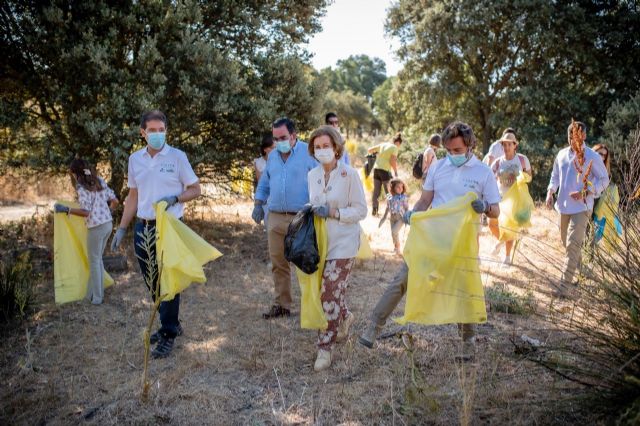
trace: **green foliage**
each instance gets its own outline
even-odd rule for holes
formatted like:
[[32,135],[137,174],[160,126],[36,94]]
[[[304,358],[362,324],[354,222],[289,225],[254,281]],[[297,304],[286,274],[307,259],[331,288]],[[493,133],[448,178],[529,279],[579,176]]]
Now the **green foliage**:
[[33,297],[33,291],[36,279],[30,260],[30,253],[26,251],[20,254],[4,253],[0,256],[0,321],[7,322],[17,316],[23,317],[27,308],[32,301]]
[[541,0],[527,0],[503,2],[466,0],[462,1],[441,0],[427,3],[399,0],[390,10],[386,29],[401,42],[399,53],[406,64],[391,95],[405,118],[397,127],[416,127],[425,134],[438,130],[453,119],[461,119],[470,123],[476,131],[485,152],[504,127],[516,127],[521,138],[538,147],[546,149],[566,144],[566,127],[572,116],[587,122],[593,130],[589,136],[598,136],[607,109],[613,100],[636,90],[640,82],[640,45],[627,35],[640,32],[640,12],[632,2],[603,2],[595,0],[585,0],[574,2],[549,2]]
[[301,128],[312,127],[320,111],[323,86],[316,73],[300,59],[305,54],[296,46],[319,29],[318,18],[327,4],[327,0],[308,0],[293,3],[280,0],[261,1],[245,0],[158,2],[124,1],[119,3],[53,0],[49,2],[9,1],[0,3],[0,52],[3,57],[0,75],[0,125],[1,167],[27,165],[36,170],[63,170],[73,156],[82,156],[93,162],[108,162],[112,171],[112,186],[122,188],[128,155],[142,145],[139,135],[139,118],[142,111],[155,108],[163,109],[168,115],[169,143],[185,150],[203,178],[225,178],[233,161],[248,162],[255,156],[260,136],[275,118],[286,114],[298,122]]
[[372,98],[373,110],[382,131],[392,133],[401,129],[397,125],[397,123],[401,122],[401,112],[397,108],[397,103],[392,102],[391,96],[393,87],[397,80],[397,77],[389,77],[379,86],[374,90]]
[[485,289],[485,298],[489,301],[492,311],[518,315],[529,315],[535,312],[535,300],[532,294],[528,294],[524,296],[519,295],[511,291],[504,286],[497,285]]
[[348,90],[341,92],[330,90],[326,95],[324,102],[324,110],[336,112],[340,119],[341,125],[346,131],[348,137],[352,131],[361,136],[362,131],[370,129],[374,121],[374,117],[372,113],[371,108],[365,97]]
[[330,68],[326,68],[321,71],[322,75],[328,80],[330,89],[340,92],[349,90],[356,94],[361,95],[370,100],[376,88],[386,80],[386,64],[379,58],[372,58],[366,55],[351,55],[349,58],[337,61],[335,70]]

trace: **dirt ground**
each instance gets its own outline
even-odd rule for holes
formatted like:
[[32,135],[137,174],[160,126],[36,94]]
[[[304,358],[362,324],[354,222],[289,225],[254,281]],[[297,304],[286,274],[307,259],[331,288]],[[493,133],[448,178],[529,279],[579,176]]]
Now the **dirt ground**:
[[[514,343],[524,335],[544,341],[554,333],[543,319],[550,292],[549,282],[558,272],[560,246],[554,214],[538,208],[528,236],[523,239],[513,267],[502,268],[498,258],[489,254],[495,241],[484,232],[480,239],[484,288],[495,286],[534,298],[537,313],[526,316],[490,311],[488,322],[478,327],[481,337],[475,362],[460,364],[453,360],[461,348],[455,325],[402,327],[389,321],[376,348],[367,349],[357,343],[357,334],[364,328],[369,314],[402,260],[393,254],[389,224],[378,230],[378,218],[369,217],[362,223],[376,255],[374,259],[358,262],[350,280],[348,303],[357,320],[348,341],[335,347],[333,367],[323,373],[314,373],[316,332],[299,329],[298,305],[292,318],[264,321],[260,314],[271,305],[273,287],[268,264],[266,233],[250,221],[251,203],[242,200],[234,204],[216,205],[187,215],[187,223],[225,254],[207,267],[208,283],[193,285],[183,293],[180,317],[185,330],[169,359],[151,360],[150,377],[153,383],[149,402],[140,401],[143,354],[142,334],[152,305],[129,247],[130,272],[116,276],[116,284],[106,291],[106,303],[97,307],[81,302],[55,306],[51,277],[40,284],[35,311],[21,329],[3,332],[0,353],[0,424],[266,424],[552,424],[583,423],[587,420],[574,403],[575,386],[516,355]],[[400,330],[412,334],[414,347],[408,350],[397,334]],[[295,301],[299,301],[299,290],[294,280]],[[402,314],[403,302],[393,315]]]

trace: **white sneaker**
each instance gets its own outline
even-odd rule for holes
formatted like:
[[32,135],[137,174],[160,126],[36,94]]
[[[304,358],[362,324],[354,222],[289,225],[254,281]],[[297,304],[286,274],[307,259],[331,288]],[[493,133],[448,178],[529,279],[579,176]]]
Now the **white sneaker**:
[[491,255],[495,256],[499,254],[500,250],[504,244],[503,242],[499,241],[494,245],[494,247],[492,250]]
[[332,352],[320,349],[318,351],[317,358],[315,362],[314,369],[317,372],[327,369],[331,364],[331,353]]
[[340,324],[337,331],[336,342],[342,342],[346,340],[349,336],[349,330],[351,326],[355,320],[355,316],[350,312],[348,314]]
[[511,261],[511,257],[509,256],[505,256],[503,260],[502,265],[505,267],[511,266],[512,262]]

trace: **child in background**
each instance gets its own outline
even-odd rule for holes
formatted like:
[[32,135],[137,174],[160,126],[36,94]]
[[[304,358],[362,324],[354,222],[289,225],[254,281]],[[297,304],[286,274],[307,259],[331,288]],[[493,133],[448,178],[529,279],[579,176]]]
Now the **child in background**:
[[403,214],[409,209],[408,202],[408,197],[406,194],[406,185],[401,179],[395,178],[390,181],[390,193],[387,197],[387,206],[390,216],[390,224],[395,253],[401,256],[400,241],[399,234],[404,224],[403,221]]
[[94,305],[102,304],[104,295],[103,276],[104,267],[103,262],[103,253],[112,229],[112,219],[111,210],[118,205],[118,201],[114,193],[97,174],[94,168],[86,161],[82,159],[74,159],[70,165],[70,173],[72,184],[76,190],[80,208],[71,208],[57,203],[53,206],[55,213],[66,213],[84,217],[88,229],[87,238],[87,254],[90,272],[86,298]]

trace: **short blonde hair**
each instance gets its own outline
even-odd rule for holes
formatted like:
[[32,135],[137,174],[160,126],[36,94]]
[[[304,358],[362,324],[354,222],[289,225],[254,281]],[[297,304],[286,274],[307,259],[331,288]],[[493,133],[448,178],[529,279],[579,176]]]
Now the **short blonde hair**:
[[308,151],[311,156],[315,156],[314,140],[321,136],[328,136],[331,141],[336,153],[336,159],[340,159],[342,157],[344,150],[344,141],[340,133],[332,126],[327,125],[323,125],[313,131],[310,136],[308,146]]

